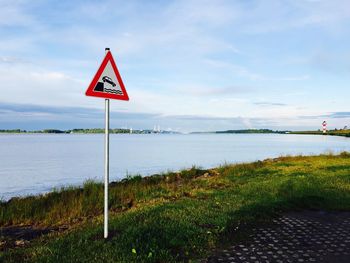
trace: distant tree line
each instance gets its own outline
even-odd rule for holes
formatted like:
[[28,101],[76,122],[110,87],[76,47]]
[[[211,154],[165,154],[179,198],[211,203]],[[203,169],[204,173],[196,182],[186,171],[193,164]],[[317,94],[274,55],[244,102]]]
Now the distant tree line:
[[[0,129],[0,133],[35,133],[56,134],[68,134],[72,133],[85,134],[95,134],[104,133],[105,131],[104,129],[98,128],[93,128],[89,129],[77,129],[67,130],[51,129],[47,129],[32,131],[23,130],[19,129]],[[114,128],[116,129],[111,129],[109,130],[111,134],[124,134],[131,133],[131,129]],[[149,134],[153,132],[150,130],[133,130],[132,133],[139,134]]]
[[56,129],[47,129],[34,131],[30,131],[18,129],[0,129],[0,133],[69,133],[69,131],[64,131]]
[[[147,134],[152,132],[149,130],[134,130],[118,128],[113,128],[115,129],[111,129],[108,131],[112,134],[123,134],[132,133],[130,132],[137,134]],[[93,128],[91,129],[73,129],[68,132],[73,133],[97,133],[104,133],[105,131],[104,129],[98,128]]]
[[27,130],[15,129],[0,129],[0,133],[25,133],[26,131]]
[[270,129],[243,129],[241,130],[234,130],[218,131],[214,132],[217,133],[226,133],[243,134],[248,134],[246,133],[254,134],[269,133],[267,134],[274,133],[288,133],[288,131],[274,131]]

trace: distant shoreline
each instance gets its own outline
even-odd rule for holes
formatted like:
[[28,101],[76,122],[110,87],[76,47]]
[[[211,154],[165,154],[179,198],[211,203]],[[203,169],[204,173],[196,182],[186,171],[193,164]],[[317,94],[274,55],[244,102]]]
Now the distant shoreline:
[[[105,133],[105,130],[100,128],[92,128],[90,129],[76,129],[66,130],[52,129],[36,130],[30,131],[18,129],[7,129],[9,130],[0,129],[0,134],[101,134]],[[109,130],[110,134],[148,134],[160,133],[165,134],[180,134],[179,132],[171,131],[164,131],[142,130],[124,129],[122,128],[115,128]]]
[[[322,135],[335,136],[350,137],[350,129],[344,130],[330,130],[325,133],[319,130],[317,131],[287,131],[289,130],[282,131],[266,129],[245,129],[241,130],[227,130],[223,131],[193,132],[188,134],[283,134],[306,135]],[[105,132],[104,129],[96,128],[90,129],[77,129],[67,130],[49,129],[29,131],[25,130],[18,129],[14,129],[8,130],[0,129],[0,134],[102,134]],[[180,132],[170,131],[157,131],[145,129],[146,130],[138,130],[118,128],[113,128],[115,129],[110,129],[110,134],[185,134]]]

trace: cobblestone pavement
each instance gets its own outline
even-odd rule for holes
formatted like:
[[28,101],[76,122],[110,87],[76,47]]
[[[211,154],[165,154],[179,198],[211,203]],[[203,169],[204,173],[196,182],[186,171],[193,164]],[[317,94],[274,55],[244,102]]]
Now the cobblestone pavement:
[[350,262],[350,212],[303,211],[305,212],[299,212],[289,213],[274,220],[271,225],[254,228],[249,236],[244,242],[240,242],[228,248],[216,251],[213,256],[204,261],[209,263],[216,262],[281,262],[330,262],[341,263]]

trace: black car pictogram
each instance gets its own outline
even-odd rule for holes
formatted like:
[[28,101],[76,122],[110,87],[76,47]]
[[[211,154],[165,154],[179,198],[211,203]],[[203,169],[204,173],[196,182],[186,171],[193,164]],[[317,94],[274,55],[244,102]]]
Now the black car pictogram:
[[112,79],[110,77],[106,76],[105,75],[102,79],[103,82],[106,82],[110,84],[114,87],[117,85],[112,81]]

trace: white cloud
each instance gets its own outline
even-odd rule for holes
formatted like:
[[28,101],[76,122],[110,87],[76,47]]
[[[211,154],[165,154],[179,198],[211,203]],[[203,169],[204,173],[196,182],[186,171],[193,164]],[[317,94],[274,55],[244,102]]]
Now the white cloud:
[[211,67],[223,69],[227,70],[236,75],[242,76],[247,78],[251,80],[257,81],[261,80],[268,81],[277,81],[275,80],[284,81],[301,81],[310,79],[310,75],[306,74],[299,76],[278,76],[280,77],[273,76],[269,76],[258,73],[256,73],[248,69],[247,68],[233,63],[220,60],[208,59],[204,59],[204,63],[205,63],[211,66]]
[[8,67],[7,65],[0,67],[0,90],[2,94],[1,101],[6,102],[35,104],[42,105],[60,105],[65,106],[69,103],[74,103],[74,98],[76,98],[76,94],[82,86],[82,81],[71,78],[71,77],[59,72],[55,72],[39,68],[36,68],[32,65],[27,66],[20,64],[16,64]]
[[238,29],[247,33],[254,34],[268,33],[292,29],[304,28],[308,26],[319,27],[326,29],[330,31],[345,29],[343,25],[344,20],[349,22],[350,14],[350,3],[346,0],[335,0],[331,1],[327,0],[321,1],[293,0],[256,0],[254,4],[240,5],[242,6],[236,5],[239,10],[240,18],[238,21],[239,25]]
[[[98,54],[106,45],[116,50],[120,56],[140,55],[160,52],[166,52],[169,57],[173,52],[173,57],[193,55],[201,55],[213,52],[226,51],[235,53],[240,52],[234,44],[217,37],[217,31],[221,27],[229,24],[232,19],[233,14],[226,1],[176,1],[163,4],[163,8],[156,8],[152,10],[151,4],[143,3],[139,5],[127,3],[117,3],[113,1],[107,1],[102,3],[90,3],[74,9],[63,15],[67,20],[77,20],[76,17],[86,16],[95,20],[96,24],[77,23],[52,30],[48,27],[42,35],[45,39],[68,45],[72,45],[89,50],[93,50],[94,54]],[[108,21],[106,25],[101,24],[101,21]]]

